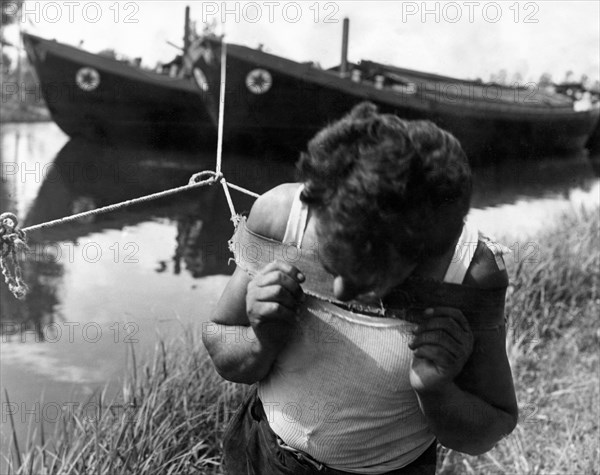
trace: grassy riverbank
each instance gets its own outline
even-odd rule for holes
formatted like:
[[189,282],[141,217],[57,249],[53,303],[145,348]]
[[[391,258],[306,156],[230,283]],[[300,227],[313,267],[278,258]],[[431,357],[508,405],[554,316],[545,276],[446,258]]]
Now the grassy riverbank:
[[[554,228],[528,243],[519,242],[521,254],[507,260],[511,281],[507,303],[510,319],[507,342],[521,413],[517,429],[487,454],[475,458],[440,448],[437,473],[577,474],[595,473],[600,462],[598,443],[598,371],[599,367],[598,292],[600,256],[598,208],[591,212],[580,211],[564,217]],[[28,447],[21,447],[19,456],[14,449],[10,467],[10,474],[54,474],[117,473],[156,474],[221,473],[219,443],[224,425],[243,396],[246,387],[222,382],[207,359],[197,330],[167,344],[159,343],[153,360],[133,371],[118,404],[126,404],[126,412],[104,409],[98,417],[90,417],[89,412],[74,414],[58,425],[52,443],[35,435]],[[107,406],[100,398],[97,407]],[[503,242],[513,244],[508,236]]]

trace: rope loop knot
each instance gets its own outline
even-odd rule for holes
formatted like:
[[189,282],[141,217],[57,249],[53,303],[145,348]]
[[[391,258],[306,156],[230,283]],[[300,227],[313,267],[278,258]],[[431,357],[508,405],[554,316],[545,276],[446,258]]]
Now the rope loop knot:
[[221,182],[223,179],[223,175],[222,173],[209,170],[205,170],[199,172],[192,175],[187,185],[196,185],[200,186],[205,185],[212,185]]
[[28,289],[22,278],[21,268],[19,258],[20,253],[28,250],[25,233],[18,226],[18,219],[13,213],[5,212],[0,215],[0,266],[5,282],[15,297],[20,300],[24,298]]

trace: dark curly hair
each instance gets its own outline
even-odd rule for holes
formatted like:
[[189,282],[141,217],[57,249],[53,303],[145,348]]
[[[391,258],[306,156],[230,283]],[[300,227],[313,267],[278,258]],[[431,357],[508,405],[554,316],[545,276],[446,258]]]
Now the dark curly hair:
[[461,232],[464,218],[469,210],[472,186],[470,168],[465,154],[456,138],[428,121],[405,121],[392,114],[379,114],[375,105],[365,102],[358,105],[346,116],[322,130],[309,142],[307,153],[302,153],[297,165],[299,178],[306,186],[300,198],[315,210],[319,219],[318,234],[320,241],[330,243],[320,254],[326,263],[337,263],[336,270],[351,275],[379,274],[389,269],[394,255],[399,255],[415,263],[445,253]]

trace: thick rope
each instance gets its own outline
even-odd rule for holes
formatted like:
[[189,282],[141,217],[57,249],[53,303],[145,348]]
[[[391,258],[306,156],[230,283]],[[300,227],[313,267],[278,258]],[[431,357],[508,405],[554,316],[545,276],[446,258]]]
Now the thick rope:
[[252,197],[257,198],[261,195],[259,194],[251,191],[237,185],[231,184],[233,183],[226,182],[227,186],[232,189],[236,190]]
[[221,182],[225,195],[230,210],[231,216],[231,220],[236,228],[240,221],[240,216],[236,213],[231,196],[230,195],[226,180],[223,178]]
[[114,204],[65,217],[31,226],[22,229],[23,232],[29,232],[52,227],[57,225],[64,224],[88,217],[119,210],[130,206],[173,195],[186,190],[193,189],[213,184],[220,180],[221,176],[212,171],[202,171],[192,176],[188,184],[141,197],[128,200]]
[[220,84],[219,110],[218,127],[217,155],[216,158],[216,172],[217,174],[221,173],[223,136],[224,120],[225,92],[226,80],[226,70],[227,48],[225,41],[222,38],[221,45],[221,61]]

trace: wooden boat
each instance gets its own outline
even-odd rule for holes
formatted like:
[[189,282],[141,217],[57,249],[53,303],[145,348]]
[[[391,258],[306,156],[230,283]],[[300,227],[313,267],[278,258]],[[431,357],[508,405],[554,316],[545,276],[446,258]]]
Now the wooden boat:
[[[29,59],[34,66],[39,79],[41,92],[53,119],[66,134],[72,137],[82,136],[114,143],[141,143],[154,146],[187,147],[207,143],[216,144],[216,130],[205,108],[201,90],[191,72],[184,70],[185,45],[183,55],[159,72],[154,71],[101,55],[93,54],[71,46],[39,37],[31,34],[23,33],[23,40]],[[186,16],[186,29],[190,17]]]
[[[582,149],[599,119],[600,112],[599,103],[592,104],[587,110],[576,110],[574,100],[565,95],[543,90],[534,86],[518,88],[435,75],[363,60],[356,64],[347,63],[344,45],[341,67],[325,70],[310,62],[300,63],[255,49],[228,43],[227,50],[226,102],[224,123],[226,139],[269,145],[282,145],[300,150],[321,127],[345,114],[356,104],[365,100],[373,101],[384,112],[391,112],[409,120],[424,119],[433,121],[456,136],[474,163],[493,160],[505,157],[522,158],[566,154]],[[202,56],[195,65],[207,79],[206,103],[214,122],[218,116],[221,42],[219,38],[207,37],[201,45],[212,50],[214,54]],[[347,46],[347,25],[343,44]]]

